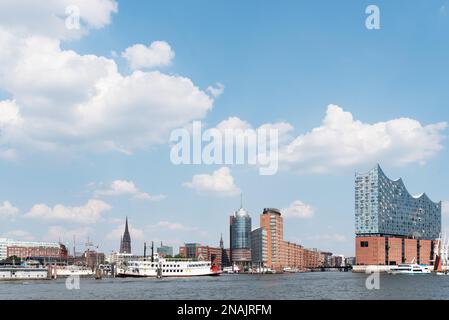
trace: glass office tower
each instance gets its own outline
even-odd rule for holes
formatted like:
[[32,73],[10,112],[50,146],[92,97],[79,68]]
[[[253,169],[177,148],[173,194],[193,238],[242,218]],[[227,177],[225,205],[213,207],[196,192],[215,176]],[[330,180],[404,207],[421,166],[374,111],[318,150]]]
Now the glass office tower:
[[231,257],[232,263],[244,268],[250,266],[251,262],[251,218],[246,210],[241,207],[234,215],[230,217],[230,241]]

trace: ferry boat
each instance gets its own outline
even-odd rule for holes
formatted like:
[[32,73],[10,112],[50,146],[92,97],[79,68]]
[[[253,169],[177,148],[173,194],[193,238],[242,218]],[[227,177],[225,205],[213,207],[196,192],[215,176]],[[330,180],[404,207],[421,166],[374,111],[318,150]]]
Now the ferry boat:
[[238,273],[240,272],[240,268],[236,265],[232,266],[224,267],[223,269],[223,273],[233,274]]
[[33,280],[48,279],[48,268],[38,268],[22,267],[24,266],[16,267],[12,266],[10,267],[0,267],[0,281],[3,280]]
[[397,266],[391,268],[388,272],[388,273],[393,274],[430,274],[432,271],[430,267],[428,266],[411,263],[413,264],[401,264]]
[[117,268],[117,277],[181,277],[210,276],[216,276],[221,274],[221,271],[218,266],[212,265],[210,261],[199,261],[177,260],[169,260],[162,258],[155,254],[153,259],[146,260],[140,261],[142,260],[126,261],[121,267]]
[[93,276],[94,274],[93,270],[89,268],[85,268],[71,265],[73,266],[60,266],[56,267],[56,276],[59,277],[79,276],[83,277],[84,276]]

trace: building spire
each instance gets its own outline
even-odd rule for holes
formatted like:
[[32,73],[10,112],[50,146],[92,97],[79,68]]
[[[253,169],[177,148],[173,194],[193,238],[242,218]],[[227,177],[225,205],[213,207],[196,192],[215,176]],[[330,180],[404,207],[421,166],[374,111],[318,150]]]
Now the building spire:
[[125,229],[124,233],[122,237],[121,244],[120,253],[131,253],[131,239],[129,231],[128,222],[128,217],[126,217],[125,225]]
[[125,229],[125,233],[129,233],[128,226],[128,218],[126,215]]
[[241,204],[240,202],[241,206],[240,207],[242,210],[243,206],[243,194],[241,191],[240,198],[241,202],[240,200]]

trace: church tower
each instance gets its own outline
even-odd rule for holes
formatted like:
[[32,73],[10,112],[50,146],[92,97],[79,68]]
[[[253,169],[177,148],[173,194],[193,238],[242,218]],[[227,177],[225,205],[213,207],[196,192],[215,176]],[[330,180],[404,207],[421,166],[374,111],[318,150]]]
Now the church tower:
[[120,249],[120,253],[128,253],[128,254],[132,253],[131,250],[131,240],[128,225],[128,219],[126,216],[125,230],[123,236],[121,240]]

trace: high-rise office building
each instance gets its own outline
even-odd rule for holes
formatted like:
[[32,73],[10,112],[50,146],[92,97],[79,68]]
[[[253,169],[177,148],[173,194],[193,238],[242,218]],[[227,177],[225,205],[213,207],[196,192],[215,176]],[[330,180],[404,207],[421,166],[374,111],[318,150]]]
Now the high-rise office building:
[[126,253],[130,254],[131,252],[131,239],[128,226],[128,219],[126,216],[125,229],[122,239],[121,237],[120,252],[121,253]]
[[433,241],[438,238],[441,231],[441,202],[437,203],[431,201],[425,193],[413,197],[405,187],[402,179],[392,180],[385,175],[379,165],[367,173],[355,175],[355,222],[356,244],[356,263],[362,265],[391,265],[403,263],[409,263],[413,261],[429,265],[433,249]]
[[235,264],[241,268],[248,268],[251,264],[251,218],[246,210],[242,206],[234,215],[230,217],[230,246],[231,262]]
[[260,226],[266,230],[267,238],[267,267],[277,270],[281,269],[282,263],[281,259],[282,253],[283,229],[283,219],[281,213],[279,209],[271,208],[265,208],[262,213],[260,217]]
[[266,266],[268,261],[267,256],[267,232],[265,228],[259,228],[251,231],[251,246],[252,266],[255,268],[261,268]]

